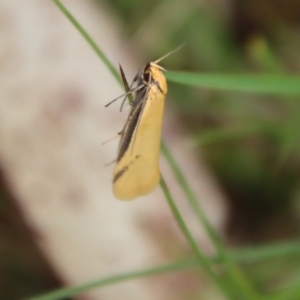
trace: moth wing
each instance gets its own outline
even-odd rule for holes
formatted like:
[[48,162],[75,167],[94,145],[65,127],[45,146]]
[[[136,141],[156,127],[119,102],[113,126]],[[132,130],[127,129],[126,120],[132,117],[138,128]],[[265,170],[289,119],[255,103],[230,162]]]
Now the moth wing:
[[[146,94],[143,100],[143,106],[139,114],[139,118],[134,130],[131,134],[129,144],[126,150],[118,160],[114,170],[113,188],[114,194],[117,198],[126,200],[133,199],[139,196],[147,194],[153,190],[158,184],[160,177],[159,165],[158,163],[160,152],[160,147],[162,123],[165,96],[153,85]],[[119,151],[121,151],[125,138],[122,136]],[[130,124],[130,120],[124,130],[128,130]],[[130,114],[133,118],[134,113]]]

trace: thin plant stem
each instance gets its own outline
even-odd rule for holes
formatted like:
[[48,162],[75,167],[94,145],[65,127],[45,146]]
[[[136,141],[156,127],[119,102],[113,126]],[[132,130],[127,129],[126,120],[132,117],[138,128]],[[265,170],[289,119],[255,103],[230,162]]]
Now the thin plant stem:
[[[91,289],[119,283],[125,281],[137,278],[157,275],[177,271],[188,269],[197,268],[199,263],[197,259],[193,258],[183,260],[159,266],[148,268],[141,270],[127,272],[111,276],[73,287],[64,288],[40,296],[32,297],[27,300],[58,300],[73,296]],[[299,252],[299,241],[295,242],[290,242],[281,244],[262,246],[247,249],[237,250],[229,254],[234,261],[249,263],[264,261],[267,259],[279,259],[283,257],[294,256],[298,256]],[[208,257],[209,264],[219,264],[223,260],[218,256]],[[268,300],[274,300],[271,296]]]
[[227,295],[228,299],[235,299],[231,294],[228,289],[228,288],[213,271],[207,259],[198,246],[196,242],[184,221],[183,217],[177,207],[165,182],[161,174],[160,185],[168,202],[170,208],[180,228],[186,239],[193,251],[198,261],[202,267],[223,293]]
[[59,0],[53,0],[53,1],[62,12],[76,28],[79,32],[92,48],[96,53],[98,56],[109,70],[118,82],[122,84],[122,82],[121,78],[119,74],[112,64],[108,59],[106,56],[97,45],[91,37],[87,32],[79,23],[67,9]]
[[162,142],[162,151],[173,171],[190,204],[197,216],[199,221],[204,227],[209,236],[213,243],[216,248],[218,254],[221,258],[225,265],[229,275],[235,284],[243,293],[247,298],[253,300],[258,298],[258,297],[252,288],[239,269],[234,263],[228,254],[214,229],[210,224],[197,199],[176,162],[168,148],[166,146],[164,142]]
[[148,276],[161,274],[189,268],[195,266],[195,260],[183,260],[177,262],[147,269],[123,273],[97,280],[87,283],[73,287],[61,289],[44,295],[30,298],[27,300],[55,300],[62,299],[73,296],[91,289],[109,285],[121,282],[135,278],[139,278]]

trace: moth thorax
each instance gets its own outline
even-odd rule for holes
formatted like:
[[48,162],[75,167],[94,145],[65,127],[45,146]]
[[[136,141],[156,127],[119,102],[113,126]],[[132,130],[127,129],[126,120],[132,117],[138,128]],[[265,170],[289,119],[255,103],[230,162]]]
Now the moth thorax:
[[161,67],[153,63],[150,63],[150,67],[149,70],[151,74],[151,79],[156,82],[157,85],[159,85],[159,87],[162,93],[165,94],[167,93],[167,86],[166,79],[162,71]]

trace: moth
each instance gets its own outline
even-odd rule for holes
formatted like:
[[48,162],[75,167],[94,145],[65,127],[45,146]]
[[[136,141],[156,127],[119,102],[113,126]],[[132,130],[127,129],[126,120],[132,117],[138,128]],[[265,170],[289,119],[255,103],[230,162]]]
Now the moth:
[[159,161],[162,124],[165,100],[167,92],[167,84],[166,79],[163,73],[166,70],[157,63],[179,49],[180,47],[153,62],[148,63],[138,71],[131,85],[129,86],[121,65],[120,70],[126,93],[108,103],[106,107],[121,97],[125,97],[121,106],[121,109],[127,97],[133,95],[133,99],[128,117],[124,127],[120,134],[121,135],[116,162],[113,174],[113,192],[116,198],[124,200],[129,200],[149,193],[158,185],[160,178]]

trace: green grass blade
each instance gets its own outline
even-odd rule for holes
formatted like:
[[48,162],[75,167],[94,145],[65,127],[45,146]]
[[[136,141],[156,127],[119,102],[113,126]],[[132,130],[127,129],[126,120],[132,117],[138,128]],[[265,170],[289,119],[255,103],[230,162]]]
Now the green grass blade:
[[[97,288],[125,281],[142,277],[157,275],[165,273],[195,268],[198,264],[198,260],[194,258],[183,260],[177,262],[136,271],[127,272],[93,281],[86,284],[80,285],[73,287],[61,289],[44,295],[30,298],[30,300],[57,300],[72,296],[93,288]],[[291,257],[295,256],[295,257],[299,256],[300,242],[296,241],[294,242],[290,242],[274,245],[260,246],[253,248],[237,250],[229,253],[230,257],[235,261],[243,263],[251,263],[263,261],[267,259],[277,259]],[[222,263],[222,258],[218,256],[208,258],[210,264],[217,264]]]
[[299,95],[300,95],[300,76],[263,74],[255,74],[251,75],[247,74],[220,74],[198,73],[176,72],[167,72],[166,76],[169,81],[187,85],[226,91],[247,92],[263,94]]
[[221,258],[224,263],[228,273],[232,280],[234,285],[241,291],[243,295],[247,296],[246,300],[247,299],[257,299],[257,295],[239,269],[228,254],[214,229],[210,224],[203,211],[196,197],[176,162],[171,153],[162,141],[162,151],[173,171],[179,184],[183,190],[200,223],[205,229],[213,243],[217,251],[217,253]]
[[271,245],[267,245],[242,249],[242,250],[235,251],[233,256],[234,260],[245,263],[249,263],[263,261],[270,259],[276,259],[282,257],[288,256],[292,256],[299,257],[300,253],[300,241],[295,241],[283,243]]
[[92,48],[96,53],[115,78],[119,83],[123,83],[120,76],[118,72],[114,67],[112,64],[105,55],[104,53],[97,45],[91,37],[87,32],[72,15],[62,3],[58,0],[53,0],[53,1],[62,12],[76,28],[79,32]]
[[160,185],[164,193],[169,205],[172,212],[180,228],[186,239],[193,251],[195,255],[197,260],[204,270],[224,294],[227,295],[228,299],[235,299],[231,293],[230,290],[214,272],[211,267],[209,262],[205,255],[201,251],[192,235],[184,221],[184,220],[174,201],[168,188],[162,176],[161,175]]
[[109,285],[122,282],[127,280],[165,273],[183,269],[192,268],[195,264],[195,260],[185,260],[157,267],[135,271],[123,273],[101,279],[97,280],[84,284],[68,288],[61,289],[44,295],[30,298],[27,300],[55,300],[62,299],[76,295],[91,289]]

